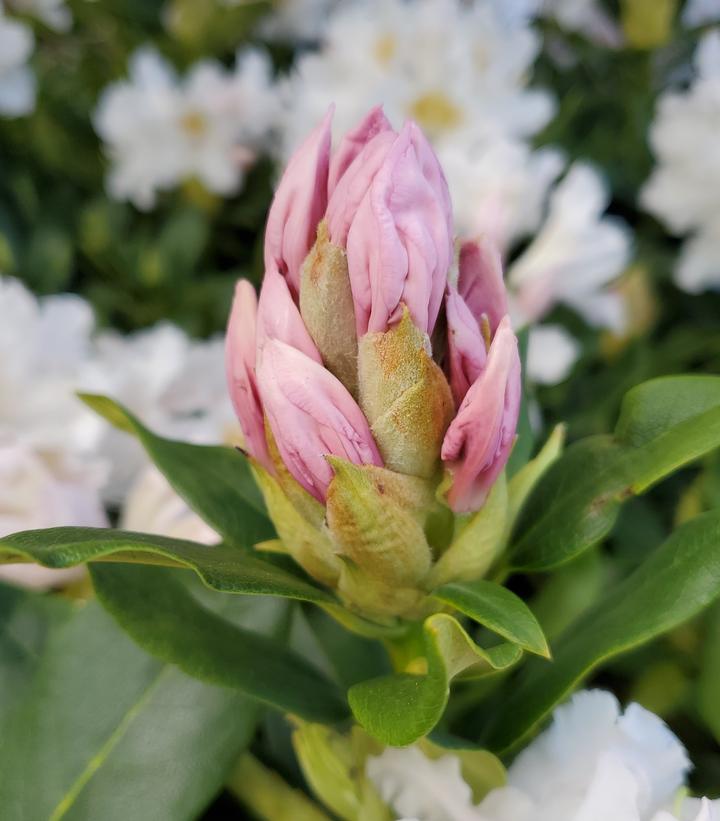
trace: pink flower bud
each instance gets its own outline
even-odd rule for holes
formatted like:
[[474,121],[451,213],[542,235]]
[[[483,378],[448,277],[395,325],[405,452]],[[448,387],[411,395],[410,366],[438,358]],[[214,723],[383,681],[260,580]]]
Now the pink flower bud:
[[286,281],[273,264],[266,270],[261,289],[258,307],[257,348],[261,351],[268,340],[279,340],[297,349],[318,363],[322,362],[321,357],[303,321],[299,310],[293,299]]
[[355,305],[358,337],[367,332],[383,331],[399,319],[404,302],[418,328],[428,334],[432,332],[442,300],[453,252],[452,217],[447,186],[434,154],[416,125],[411,122],[405,126],[388,151],[383,163],[375,175],[354,216],[347,237],[348,268]]
[[290,160],[277,189],[268,217],[265,237],[264,256],[266,270],[275,267],[287,279],[294,294],[299,294],[300,273],[303,262],[315,240],[317,226],[326,209],[329,161],[330,155],[332,107],[320,124],[297,150]]
[[371,140],[378,134],[384,132],[394,132],[382,109],[382,106],[375,106],[363,119],[356,128],[345,135],[332,157],[330,164],[328,183],[328,196],[330,200],[339,181],[354,160]]
[[455,512],[465,513],[480,509],[496,479],[505,466],[513,444],[519,412],[521,387],[520,380],[520,363],[517,341],[506,315],[501,321],[489,350],[485,368],[468,391],[444,438],[441,456],[452,476],[452,485],[448,493],[448,503]]
[[456,406],[460,405],[470,387],[483,371],[487,358],[485,341],[477,320],[463,298],[454,287],[449,286],[446,301],[446,312],[448,339],[448,354],[450,383]]
[[459,256],[459,268],[458,291],[479,324],[482,314],[487,316],[490,326],[490,331],[494,334],[502,318],[508,313],[507,296],[503,275],[500,252],[494,242],[486,237],[479,240],[463,242]]
[[237,284],[226,335],[226,374],[231,400],[239,421],[245,440],[245,446],[249,454],[268,469],[272,471],[272,464],[268,451],[264,430],[263,411],[257,386],[255,369],[256,361],[256,328],[257,298],[252,284],[246,280],[239,280]]
[[382,460],[364,415],[342,383],[321,365],[298,350],[278,340],[268,340],[263,350],[258,370],[258,384],[266,414],[282,460],[296,480],[320,501],[324,501],[327,489],[333,477],[333,471],[325,457],[333,454],[358,465],[367,464],[382,466]]

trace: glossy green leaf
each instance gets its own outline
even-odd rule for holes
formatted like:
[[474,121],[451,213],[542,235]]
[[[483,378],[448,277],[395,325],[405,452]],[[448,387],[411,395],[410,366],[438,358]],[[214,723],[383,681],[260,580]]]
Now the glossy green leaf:
[[579,682],[605,661],[672,629],[698,613],[720,595],[720,510],[702,515],[682,526],[631,575],[570,626],[554,644],[554,660],[550,664],[532,660],[514,685],[508,687],[503,701],[494,718],[487,740],[492,750],[503,751],[523,740]]
[[276,641],[233,625],[205,607],[187,591],[173,574],[164,568],[121,565],[94,565],[91,570],[94,587],[101,602],[130,636],[145,650],[164,661],[175,664],[187,674],[210,683],[232,687],[266,704],[312,721],[331,722],[347,715],[347,707],[339,689],[302,658]]
[[426,672],[404,672],[380,677],[356,684],[349,690],[348,697],[353,713],[360,724],[373,736],[384,743],[395,746],[407,745],[428,734],[435,726],[444,712],[452,679],[461,673],[465,676],[480,677],[509,669],[520,659],[522,652],[518,646],[507,643],[486,650],[475,644],[456,619],[446,614],[436,614],[426,619],[423,626],[424,657],[412,666],[426,666]]
[[[11,709],[0,709],[0,791],[3,821],[99,821],[124,821],[131,818],[158,821],[194,821],[221,788],[230,769],[252,737],[260,706],[235,690],[207,685],[183,674],[178,668],[159,662],[138,648],[94,602],[80,609],[65,604],[65,616],[47,621],[41,650],[33,654],[33,671],[21,682],[16,680]],[[19,593],[12,620],[13,632],[27,632],[30,621],[44,620],[47,613],[43,597]],[[255,622],[258,605],[266,610],[273,602],[247,599],[249,620]],[[0,649],[0,676],[7,685],[8,657]],[[0,599],[4,605],[9,601],[3,589]]]
[[252,477],[246,458],[239,452],[229,447],[196,445],[162,438],[144,427],[139,420],[119,404],[106,397],[82,393],[83,402],[119,429],[136,436],[150,457],[175,490],[195,512],[217,531],[230,544],[248,546],[273,537],[274,530],[267,516],[261,494]]
[[652,380],[633,389],[626,395],[614,436],[591,437],[574,444],[554,463],[530,497],[521,516],[511,547],[510,560],[515,569],[542,571],[561,565],[603,539],[613,527],[622,503],[634,494],[641,493],[664,476],[720,445],[720,377],[679,376]]
[[223,592],[256,595],[272,595],[321,603],[331,603],[335,601],[329,594],[288,571],[246,552],[222,545],[208,546],[185,540],[109,529],[66,527],[21,532],[0,538],[0,558],[8,561],[15,557],[23,557],[48,567],[62,568],[92,561],[106,560],[122,562],[183,566],[193,569],[208,586]]
[[539,623],[527,605],[514,593],[501,585],[485,580],[480,580],[475,582],[449,583],[433,591],[433,597],[452,606],[457,610],[500,636],[530,652],[547,658],[551,654],[548,645]]

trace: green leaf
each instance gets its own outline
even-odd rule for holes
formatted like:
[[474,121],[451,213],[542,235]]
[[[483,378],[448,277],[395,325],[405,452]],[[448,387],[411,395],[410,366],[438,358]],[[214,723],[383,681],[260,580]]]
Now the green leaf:
[[290,572],[253,555],[224,545],[208,546],[189,541],[153,535],[99,528],[64,527],[21,532],[0,538],[0,559],[10,560],[22,557],[52,568],[64,568],[91,561],[107,560],[121,562],[184,566],[193,569],[208,586],[223,592],[256,595],[271,595],[329,604],[335,601],[329,594]]
[[504,751],[518,743],[533,731],[558,702],[565,698],[580,681],[605,661],[671,630],[697,614],[720,595],[720,510],[699,516],[681,527],[631,575],[582,616],[555,642],[553,664],[530,661],[515,685],[507,688],[507,696],[496,713],[488,737],[490,749]]
[[268,705],[313,721],[331,722],[347,716],[347,708],[339,690],[327,679],[301,657],[270,638],[239,628],[201,605],[170,572],[161,567],[96,566],[91,567],[91,574],[98,598],[126,632],[145,650],[164,661],[175,664],[187,674],[209,683],[232,687]]
[[626,395],[614,436],[592,436],[573,445],[552,465],[527,502],[521,516],[510,553],[512,568],[527,571],[545,571],[569,561],[604,538],[612,529],[623,501],[646,490],[661,478],[720,445],[720,378],[707,376],[679,376],[652,380],[633,389]]
[[121,405],[106,397],[81,393],[80,398],[96,412],[116,427],[137,437],[155,464],[176,491],[196,513],[224,537],[228,543],[246,546],[271,538],[275,535],[272,525],[268,520],[261,494],[254,481],[245,457],[232,448],[220,446],[204,446],[164,439],[145,428],[140,421]]
[[416,660],[415,666],[426,666],[426,673],[405,672],[380,677],[356,684],[349,690],[348,697],[353,713],[360,724],[373,736],[386,744],[400,746],[410,744],[429,733],[435,726],[444,712],[452,679],[461,673],[466,676],[481,677],[508,669],[520,660],[522,652],[515,644],[502,644],[486,650],[475,644],[456,619],[446,614],[436,614],[426,619],[422,629],[425,659]]
[[[151,658],[126,637],[99,605],[92,603],[81,609],[64,606],[65,617],[47,624],[47,634],[34,658],[34,670],[22,683],[17,680],[11,710],[0,710],[0,788],[3,821],[62,821],[125,821],[130,818],[158,821],[194,821],[222,787],[227,774],[252,737],[258,716],[258,705],[235,690],[207,685]],[[44,598],[25,593],[17,605],[14,626],[27,625],[31,611],[42,620],[47,616]],[[247,600],[252,621],[258,605],[268,606],[271,601]],[[0,677],[5,685],[8,659],[3,652],[0,656]],[[6,590],[2,591],[2,603],[7,604]]]
[[547,642],[538,621],[525,603],[516,595],[505,587],[489,581],[480,580],[473,582],[449,583],[432,592],[433,597],[451,606],[498,635],[532,653],[549,658],[550,652]]

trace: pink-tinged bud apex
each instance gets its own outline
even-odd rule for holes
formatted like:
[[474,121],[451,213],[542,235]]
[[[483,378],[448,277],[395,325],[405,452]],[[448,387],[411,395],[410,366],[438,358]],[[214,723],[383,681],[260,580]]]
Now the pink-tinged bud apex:
[[519,412],[521,387],[520,380],[520,362],[516,337],[511,329],[509,317],[504,317],[500,323],[488,353],[485,369],[468,391],[455,418],[450,425],[443,441],[441,456],[452,477],[452,484],[447,496],[450,507],[457,513],[466,513],[479,509],[483,504],[493,484],[505,466],[513,444]]
[[470,387],[482,373],[487,359],[486,344],[477,320],[464,300],[453,286],[449,286],[446,301],[446,311],[448,342],[448,354],[450,383],[456,406],[461,404]]
[[479,324],[483,315],[487,316],[490,327],[490,332],[494,334],[503,317],[508,313],[507,296],[503,275],[500,252],[494,242],[486,237],[476,241],[466,241],[461,247],[459,257],[458,291]]
[[291,158],[279,184],[268,215],[265,238],[264,255],[266,269],[275,267],[287,278],[294,295],[299,294],[300,273],[303,262],[315,240],[317,226],[324,214],[327,204],[327,191],[330,154],[332,107],[320,124],[310,135]]
[[303,321],[298,308],[293,300],[287,283],[274,266],[266,270],[261,289],[258,308],[257,325],[257,350],[262,352],[268,340],[278,340],[297,349],[318,363],[322,362],[321,357]]
[[226,374],[231,400],[241,426],[245,441],[245,446],[249,454],[268,470],[273,470],[265,437],[263,411],[257,386],[255,369],[256,363],[256,328],[257,298],[252,284],[246,280],[239,280],[237,284],[226,335]]
[[452,218],[447,186],[434,154],[417,126],[412,122],[407,124],[389,149],[381,167],[374,176],[352,220],[347,238],[348,267],[355,306],[357,331],[359,338],[367,332],[381,332],[400,319],[404,302],[418,328],[428,334],[432,332],[442,300],[453,253],[452,236]]
[[330,164],[328,183],[328,196],[330,199],[339,181],[355,159],[370,141],[378,134],[384,132],[394,132],[390,123],[384,113],[381,106],[375,106],[363,119],[356,128],[345,135],[332,157]]
[[342,383],[327,370],[301,352],[278,340],[268,340],[264,347],[258,369],[258,386],[267,418],[283,462],[296,480],[318,500],[324,501],[328,487],[333,477],[333,471],[325,456],[330,455],[338,456],[357,465],[366,464],[382,466],[382,460],[364,415]]

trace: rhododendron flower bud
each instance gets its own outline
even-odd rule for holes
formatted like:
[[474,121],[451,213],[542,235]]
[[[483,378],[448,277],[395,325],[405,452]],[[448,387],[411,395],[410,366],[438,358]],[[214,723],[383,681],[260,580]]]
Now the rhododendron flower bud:
[[252,284],[246,280],[241,280],[237,283],[226,336],[226,373],[230,396],[234,408],[240,423],[248,453],[267,468],[272,468],[265,437],[262,405],[258,393],[255,369],[256,363],[256,334],[257,298]]
[[452,475],[453,481],[447,497],[450,505],[455,512],[469,512],[481,506],[494,482],[505,465],[513,443],[520,408],[520,363],[517,341],[510,326],[509,318],[505,317],[501,322],[490,347],[485,368],[468,391],[444,438],[441,455]]
[[317,225],[326,209],[327,201],[327,187],[330,152],[332,109],[290,160],[276,192],[268,217],[265,236],[264,257],[266,269],[274,265],[287,279],[294,294],[299,292],[301,265],[314,242]]
[[436,606],[426,596],[436,583],[482,577],[503,549],[510,507],[503,470],[515,437],[520,389],[517,342],[510,327],[499,255],[487,241],[466,242],[460,246],[457,281],[453,274],[453,232],[449,192],[437,158],[417,126],[411,122],[396,133],[377,107],[330,153],[330,113],[293,156],[280,183],[268,219],[265,252],[265,276],[258,301],[249,283],[239,283],[227,336],[228,381],[256,478],[279,537],[263,547],[287,552],[311,577],[331,588],[347,606],[372,619],[419,616]]
[[334,474],[325,456],[339,456],[355,464],[383,465],[365,416],[345,388],[330,372],[298,350],[278,340],[269,340],[263,349],[258,371],[258,383],[263,405],[281,457],[296,480],[317,499],[323,500]]

